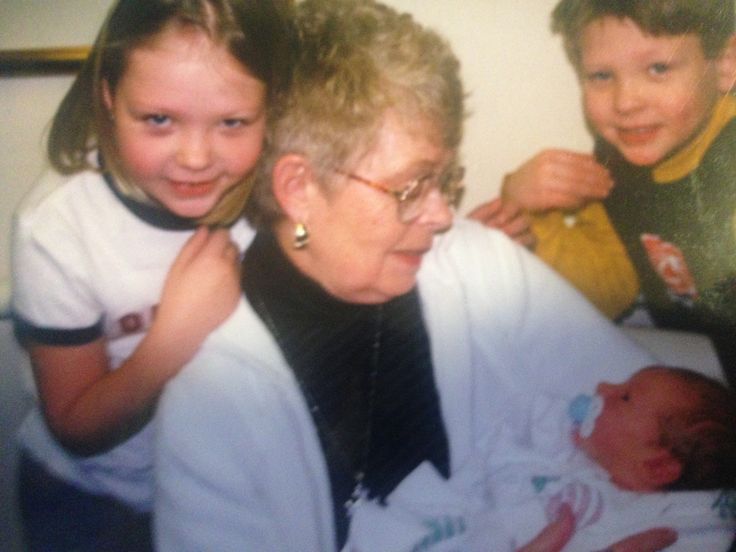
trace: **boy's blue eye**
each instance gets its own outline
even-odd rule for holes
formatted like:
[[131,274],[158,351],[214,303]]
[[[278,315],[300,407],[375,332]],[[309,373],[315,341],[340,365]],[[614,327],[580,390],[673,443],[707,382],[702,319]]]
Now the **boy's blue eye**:
[[670,67],[667,63],[653,63],[650,67],[650,72],[655,75],[661,75],[669,71]]
[[612,73],[605,71],[596,71],[590,72],[587,76],[588,80],[595,82],[603,82],[612,79]]

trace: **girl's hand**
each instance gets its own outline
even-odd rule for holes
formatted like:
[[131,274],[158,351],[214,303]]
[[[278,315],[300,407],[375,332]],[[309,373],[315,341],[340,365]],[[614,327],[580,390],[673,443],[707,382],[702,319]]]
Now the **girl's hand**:
[[[46,419],[59,442],[77,455],[98,454],[124,441],[141,428],[150,418],[157,398],[167,381],[178,372],[197,350],[206,336],[234,310],[240,295],[238,249],[230,240],[228,231],[199,228],[182,248],[167,276],[162,297],[151,328],[131,356],[116,370],[110,370],[104,338],[78,346],[32,344],[28,347]],[[74,369],[74,378],[68,377],[70,367]]]
[[540,152],[504,178],[502,189],[502,197],[519,205],[526,211],[539,212],[554,209],[576,209],[591,201],[605,199],[613,186],[613,182],[606,168],[599,164],[592,155],[563,150],[548,149]]
[[530,221],[526,214],[514,203],[510,201],[505,201],[500,198],[497,198],[489,202],[481,204],[472,210],[467,216],[472,219],[477,220],[487,227],[496,228],[502,231],[515,241],[523,246],[531,248],[535,245],[536,239],[530,228]]
[[225,229],[211,230],[201,226],[185,244],[173,264],[167,276],[151,332],[166,333],[160,338],[175,341],[184,362],[193,354],[209,333],[227,318],[235,309],[241,293],[239,278],[239,253],[237,247],[230,239],[229,231]]

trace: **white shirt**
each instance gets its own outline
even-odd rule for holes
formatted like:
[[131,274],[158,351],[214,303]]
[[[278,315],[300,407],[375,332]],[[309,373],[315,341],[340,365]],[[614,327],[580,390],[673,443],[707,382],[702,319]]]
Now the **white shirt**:
[[[157,544],[162,551],[249,550],[281,552],[324,552],[336,549],[328,473],[310,413],[291,372],[275,342],[251,307],[243,299],[234,314],[207,339],[197,356],[168,385],[158,409],[156,525]],[[458,221],[453,229],[439,237],[424,261],[419,276],[419,291],[430,340],[434,370],[450,446],[452,470],[461,466],[481,447],[493,446],[487,438],[489,420],[523,407],[525,394],[548,389],[591,388],[603,376],[623,379],[653,359],[621,333],[543,263],[499,233],[468,221]]]
[[[90,171],[67,177],[49,171],[21,204],[14,221],[12,306],[14,313],[34,328],[52,330],[58,344],[70,343],[81,336],[86,343],[104,335],[111,367],[116,368],[133,352],[149,327],[169,268],[194,229],[166,230],[140,218],[124,206],[98,173]],[[57,476],[87,491],[111,495],[140,510],[150,509],[152,502],[152,430],[150,425],[128,440],[106,453],[88,458],[72,456],[54,440],[37,405],[22,424],[19,435],[22,447]],[[231,228],[232,237],[243,251],[254,233],[242,220]]]

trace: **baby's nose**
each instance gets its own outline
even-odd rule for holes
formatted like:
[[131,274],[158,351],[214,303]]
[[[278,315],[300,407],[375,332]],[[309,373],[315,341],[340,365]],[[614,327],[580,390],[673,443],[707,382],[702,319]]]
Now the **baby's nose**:
[[602,396],[608,396],[615,391],[616,385],[606,382],[600,382],[596,388],[596,393]]

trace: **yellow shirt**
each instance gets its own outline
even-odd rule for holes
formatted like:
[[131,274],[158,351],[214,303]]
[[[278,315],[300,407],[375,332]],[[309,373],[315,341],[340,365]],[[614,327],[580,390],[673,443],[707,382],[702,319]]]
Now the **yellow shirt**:
[[[639,281],[633,265],[601,202],[593,202],[573,213],[555,211],[534,215],[532,221],[532,229],[538,241],[535,253],[567,279],[604,313],[611,318],[617,317],[630,307],[639,293]],[[702,132],[689,144],[673,156],[653,168],[652,174],[655,181],[664,184],[679,180],[697,167],[713,141],[729,121],[736,116],[736,97],[725,96],[717,103],[710,121]],[[736,234],[736,215],[733,228]]]

